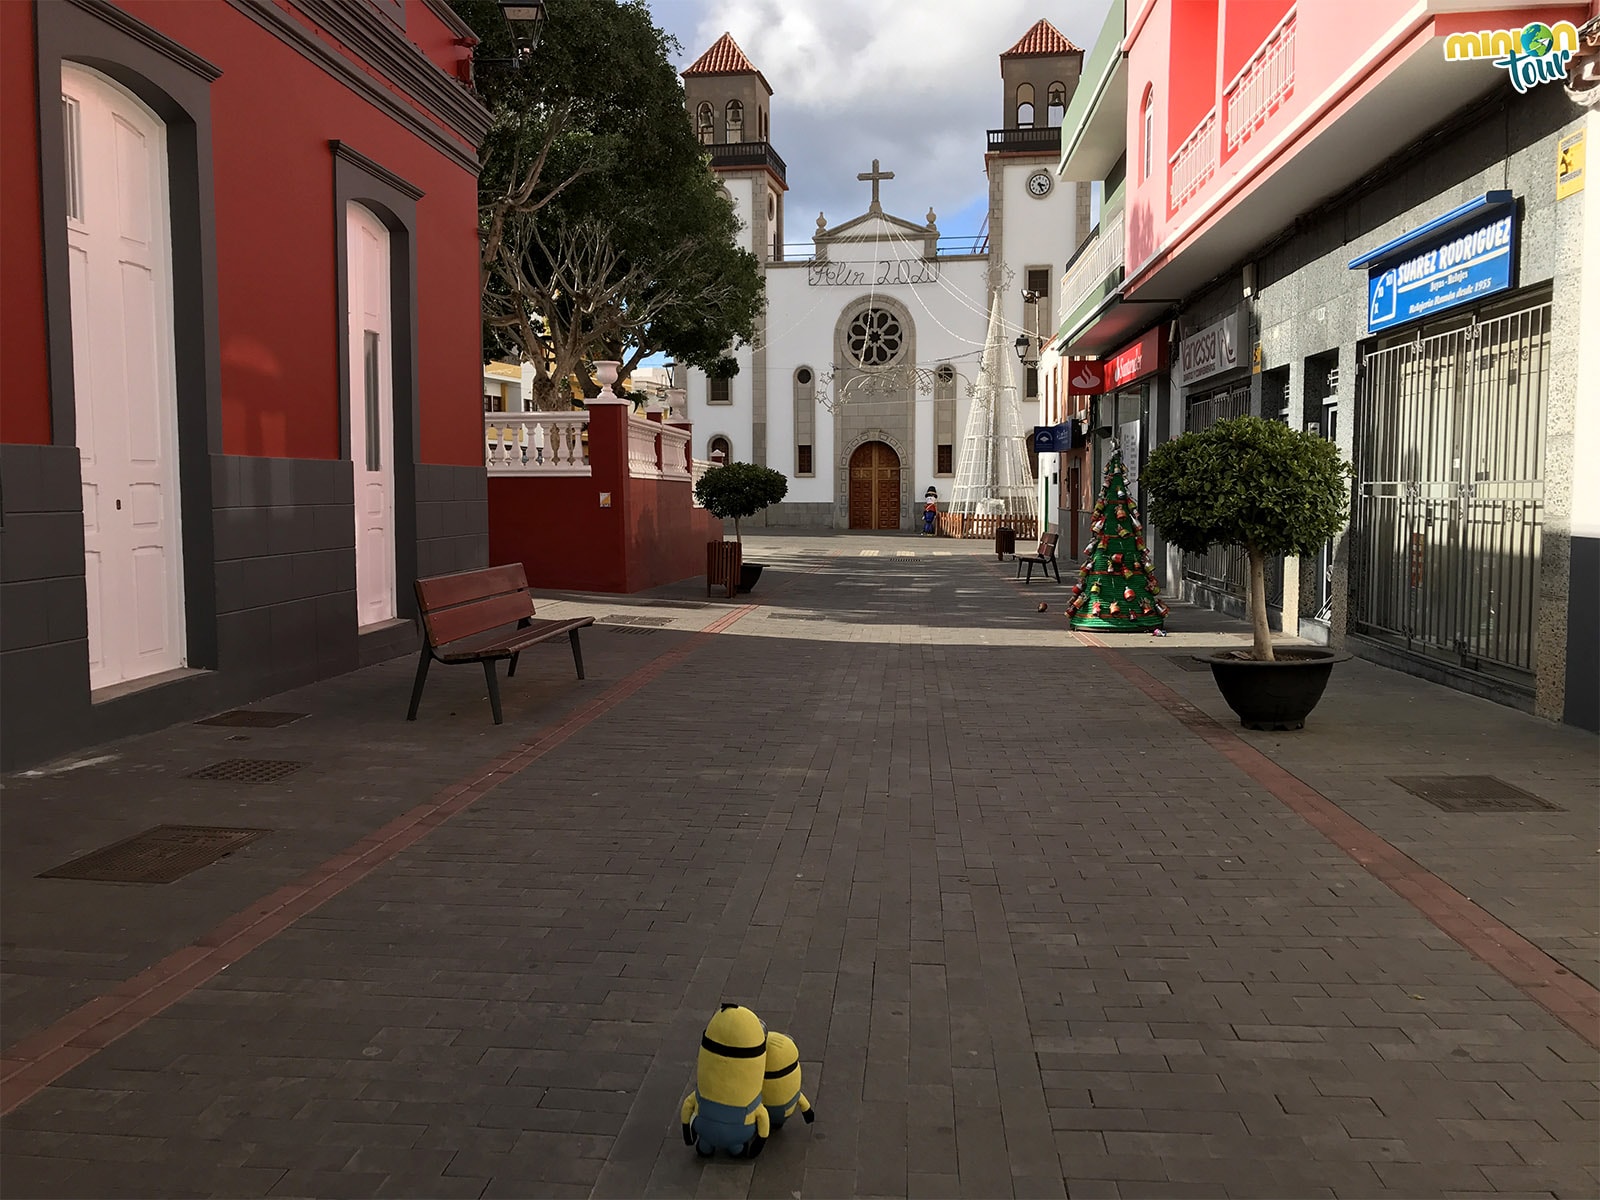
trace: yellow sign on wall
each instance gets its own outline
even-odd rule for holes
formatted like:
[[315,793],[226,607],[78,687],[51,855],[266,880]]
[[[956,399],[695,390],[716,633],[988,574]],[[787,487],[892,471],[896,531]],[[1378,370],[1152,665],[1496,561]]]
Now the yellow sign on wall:
[[1581,129],[1559,141],[1558,146],[1558,160],[1556,196],[1559,200],[1583,190],[1585,185],[1585,131]]

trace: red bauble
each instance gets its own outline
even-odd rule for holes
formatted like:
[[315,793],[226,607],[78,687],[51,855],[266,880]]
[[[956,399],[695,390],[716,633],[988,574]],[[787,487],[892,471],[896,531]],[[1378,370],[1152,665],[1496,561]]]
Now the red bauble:
[[1119,552],[1112,555],[1111,563],[1119,565],[1123,562],[1124,555],[1120,552]]
[[1123,597],[1129,601],[1135,598],[1135,591],[1130,587],[1124,589]]

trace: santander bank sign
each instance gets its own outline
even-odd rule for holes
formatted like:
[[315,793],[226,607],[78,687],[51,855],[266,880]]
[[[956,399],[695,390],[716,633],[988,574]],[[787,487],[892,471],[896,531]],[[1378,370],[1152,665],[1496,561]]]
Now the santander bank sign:
[[1164,324],[1148,331],[1137,340],[1106,359],[1095,361],[1084,359],[1071,359],[1067,374],[1069,395],[1093,395],[1117,390],[1166,369],[1169,364],[1167,330]]

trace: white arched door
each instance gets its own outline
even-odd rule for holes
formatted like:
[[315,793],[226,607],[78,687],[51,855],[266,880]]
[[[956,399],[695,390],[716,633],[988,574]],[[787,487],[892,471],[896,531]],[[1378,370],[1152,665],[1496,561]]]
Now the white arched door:
[[104,688],[183,666],[186,652],[178,473],[178,441],[172,322],[172,282],[165,126],[143,103],[97,72],[64,64],[62,86],[75,413],[82,474],[90,688]]
[[350,425],[354,488],[358,625],[368,626],[392,619],[396,615],[394,520],[392,333],[390,293],[390,232],[369,209],[351,202],[347,216],[347,256]]

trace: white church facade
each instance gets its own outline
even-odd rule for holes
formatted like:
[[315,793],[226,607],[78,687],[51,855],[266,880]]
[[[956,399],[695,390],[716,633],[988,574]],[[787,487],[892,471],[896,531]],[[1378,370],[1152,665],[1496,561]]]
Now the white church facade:
[[1052,300],[1067,260],[1089,231],[1089,186],[1057,180],[1060,118],[1078,82],[1083,53],[1043,19],[1000,57],[1004,105],[1003,127],[988,130],[984,163],[989,182],[988,237],[953,246],[941,237],[933,210],[916,220],[892,213],[893,163],[860,164],[866,210],[834,225],[819,213],[808,252],[796,257],[784,250],[786,167],[771,143],[771,87],[727,34],[682,73],[690,117],[740,215],[746,245],[763,263],[768,308],[754,344],[736,349],[737,374],[722,380],[679,368],[698,458],[756,462],[789,476],[788,497],[766,513],[767,524],[846,529],[907,530],[920,527],[923,498],[930,486],[946,501],[954,487],[994,298],[1007,333],[1028,336],[1022,363],[1012,362],[1027,424],[1038,410],[1036,359],[1056,327]]

